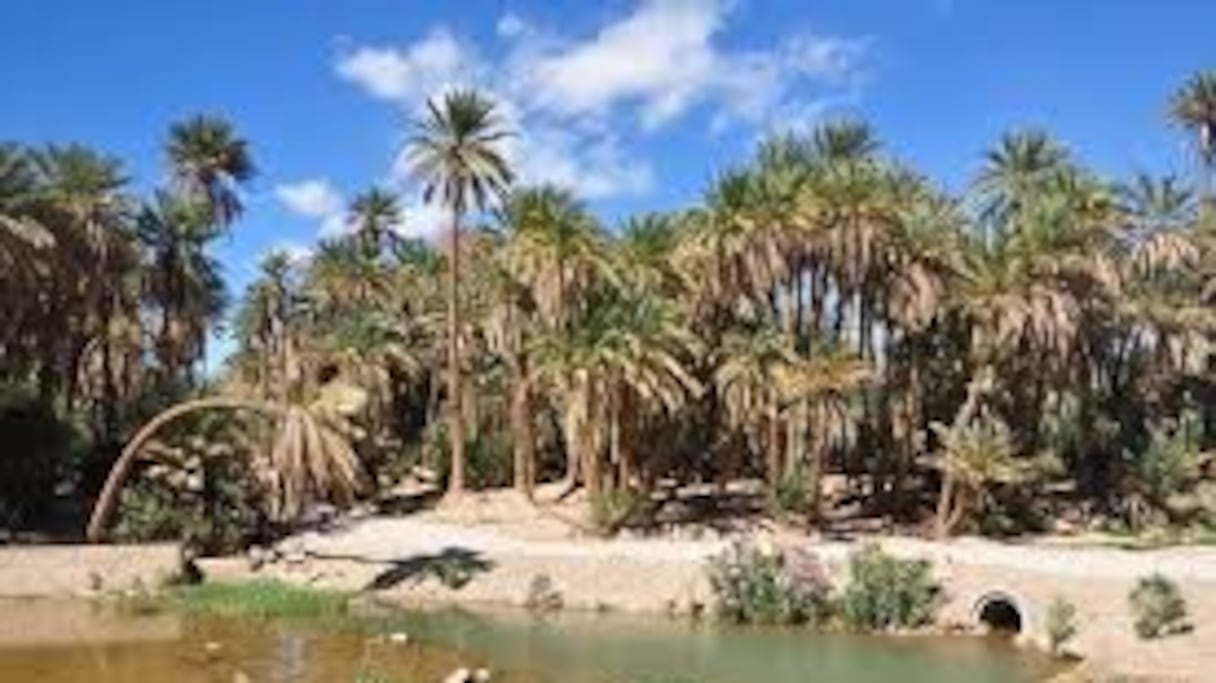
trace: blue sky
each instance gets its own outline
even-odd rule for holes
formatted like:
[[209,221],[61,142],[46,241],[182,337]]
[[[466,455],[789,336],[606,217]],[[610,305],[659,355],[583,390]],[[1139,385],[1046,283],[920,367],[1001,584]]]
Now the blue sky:
[[[249,191],[247,215],[220,249],[230,281],[236,289],[249,280],[258,257],[272,247],[303,248],[322,232],[340,230],[340,206],[351,194],[373,182],[400,180],[393,163],[406,122],[428,93],[455,84],[475,84],[496,94],[521,132],[513,152],[526,179],[572,184],[609,220],[635,210],[676,207],[694,201],[714,171],[742,159],[765,130],[809,124],[823,115],[854,114],[872,120],[890,149],[957,189],[974,173],[981,151],[1010,126],[1045,125],[1104,173],[1190,168],[1183,140],[1162,121],[1169,91],[1196,69],[1216,67],[1216,3],[1209,0],[1019,0],[607,0],[462,0],[458,3],[399,0],[213,0],[197,4],[156,0],[7,0],[0,23],[0,140],[86,142],[122,157],[141,187],[151,187],[164,175],[160,147],[169,121],[197,112],[223,113],[252,141],[261,173]],[[405,186],[411,211],[406,231],[425,235],[436,220]]]

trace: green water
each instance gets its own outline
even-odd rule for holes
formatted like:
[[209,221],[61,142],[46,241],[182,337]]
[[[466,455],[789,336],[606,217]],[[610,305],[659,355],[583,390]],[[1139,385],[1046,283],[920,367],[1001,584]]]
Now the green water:
[[[40,619],[46,635],[35,627],[0,629],[0,681],[15,683],[354,683],[359,672],[377,675],[376,683],[438,682],[456,666],[488,667],[502,683],[767,683],[822,681],[826,683],[1016,682],[1041,680],[1053,671],[1050,663],[998,641],[966,638],[870,638],[786,630],[754,630],[691,626],[666,620],[585,615],[538,621],[517,613],[465,613],[405,614],[371,624],[262,622],[168,617],[104,617],[85,609],[45,609],[25,604],[0,606],[0,624]],[[382,634],[402,629],[411,635],[406,645],[390,643]]]

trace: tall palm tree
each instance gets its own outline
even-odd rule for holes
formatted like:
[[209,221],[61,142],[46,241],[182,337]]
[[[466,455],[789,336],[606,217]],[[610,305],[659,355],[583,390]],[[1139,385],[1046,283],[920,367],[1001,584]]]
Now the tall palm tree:
[[498,218],[508,235],[505,257],[516,276],[529,287],[533,299],[545,324],[555,329],[565,328],[576,313],[573,304],[580,300],[595,281],[610,275],[612,271],[611,257],[606,239],[594,218],[571,192],[549,185],[514,190],[498,212]]
[[374,257],[378,257],[396,235],[393,231],[402,221],[402,210],[397,195],[386,189],[379,187],[373,187],[353,198],[349,207],[350,221],[354,229],[354,233],[365,251]]
[[412,174],[422,183],[424,201],[441,203],[451,212],[448,275],[448,350],[449,436],[451,451],[450,494],[461,494],[465,486],[465,469],[461,366],[461,325],[459,299],[460,277],[460,236],[463,219],[469,210],[483,210],[504,194],[515,177],[501,147],[509,133],[493,102],[478,92],[458,90],[428,101],[426,114],[418,121],[407,152]]
[[220,226],[228,226],[239,216],[243,209],[239,193],[240,186],[250,181],[256,174],[256,169],[248,143],[228,120],[214,115],[198,115],[171,125],[166,151],[175,183],[185,196],[208,207],[212,220]]
[[1175,92],[1170,101],[1169,110],[1170,119],[1176,124],[1195,136],[1195,147],[1205,172],[1204,191],[1205,199],[1210,201],[1216,198],[1216,187],[1213,183],[1213,174],[1216,169],[1216,71],[1204,71],[1195,74]]
[[166,378],[183,378],[192,382],[194,364],[203,356],[208,332],[221,316],[227,303],[227,296],[219,263],[208,252],[208,247],[221,233],[205,208],[165,192],[158,192],[153,202],[144,208],[138,219],[138,234],[147,254],[143,287],[146,295],[160,315],[157,343],[157,355]]
[[996,237],[1013,228],[1009,225],[1027,202],[1042,194],[1047,185],[1071,164],[1069,151],[1044,131],[1037,129],[1010,131],[1002,137],[996,146],[985,152],[983,167],[975,183],[976,193],[980,201],[979,219],[989,231],[989,237]]
[[1140,172],[1128,183],[1117,188],[1122,211],[1127,222],[1127,240],[1133,263],[1146,275],[1162,269],[1171,269],[1196,262],[1199,252],[1188,230],[1197,216],[1193,190],[1180,182],[1176,176],[1168,175],[1159,178]]
[[[79,145],[59,146],[51,145],[33,155],[32,160],[39,178],[38,198],[44,225],[52,226],[58,247],[53,272],[59,284],[53,294],[64,308],[53,312],[51,323],[68,327],[49,339],[44,352],[52,355],[57,353],[65,371],[69,405],[74,394],[80,364],[89,339],[95,336],[101,339],[107,375],[109,371],[109,330],[123,283],[123,272],[113,269],[123,258],[121,252],[127,247],[132,202],[123,190],[128,183],[119,160]],[[73,313],[94,311],[98,314],[92,319],[86,315],[77,316]],[[49,354],[44,371],[56,365]],[[50,388],[44,380],[44,393]]]

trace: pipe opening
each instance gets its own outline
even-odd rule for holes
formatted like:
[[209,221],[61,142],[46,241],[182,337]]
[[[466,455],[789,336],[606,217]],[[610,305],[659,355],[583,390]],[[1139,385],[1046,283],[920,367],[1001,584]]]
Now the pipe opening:
[[1023,618],[1015,600],[1007,596],[1001,595],[994,595],[982,599],[977,612],[977,618],[981,626],[990,634],[1008,636],[1016,636],[1021,634],[1023,626]]

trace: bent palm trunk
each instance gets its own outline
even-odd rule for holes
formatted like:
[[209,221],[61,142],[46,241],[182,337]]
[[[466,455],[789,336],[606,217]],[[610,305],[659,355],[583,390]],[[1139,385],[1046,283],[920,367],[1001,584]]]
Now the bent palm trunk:
[[103,540],[108,523],[116,507],[122,487],[136,461],[141,450],[154,434],[170,422],[196,411],[220,409],[248,410],[278,417],[282,410],[269,403],[231,397],[213,397],[186,402],[167,409],[145,424],[128,443],[112,467],[90,517],[86,533],[87,540],[94,543]]

